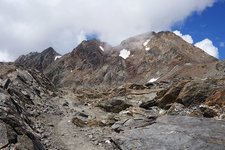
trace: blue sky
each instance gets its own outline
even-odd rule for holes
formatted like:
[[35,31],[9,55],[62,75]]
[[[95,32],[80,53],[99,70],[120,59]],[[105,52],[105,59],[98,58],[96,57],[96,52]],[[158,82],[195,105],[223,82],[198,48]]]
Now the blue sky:
[[172,29],[173,30],[177,30],[181,31],[182,34],[190,34],[192,37],[195,43],[202,40],[208,37],[219,50],[219,59],[224,60],[225,58],[225,0],[221,0],[213,5],[214,6],[206,9],[201,13],[195,13],[186,19],[186,21],[180,24],[175,25]]

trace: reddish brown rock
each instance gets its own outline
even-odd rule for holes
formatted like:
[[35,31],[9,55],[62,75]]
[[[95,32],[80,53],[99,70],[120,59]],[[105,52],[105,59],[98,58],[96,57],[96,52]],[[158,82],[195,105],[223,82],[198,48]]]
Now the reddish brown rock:
[[208,97],[205,103],[205,104],[209,106],[213,106],[217,105],[221,107],[224,107],[225,105],[225,90],[218,90],[220,91],[216,91],[212,96]]

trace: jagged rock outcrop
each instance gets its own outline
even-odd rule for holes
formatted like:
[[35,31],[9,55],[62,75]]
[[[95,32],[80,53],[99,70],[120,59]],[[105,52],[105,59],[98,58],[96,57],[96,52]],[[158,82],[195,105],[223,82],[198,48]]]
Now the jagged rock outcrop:
[[55,51],[52,47],[50,47],[44,50],[44,51],[40,53],[36,52],[32,52],[26,55],[24,55],[20,56],[16,61],[15,59],[15,64],[18,64],[16,65],[21,66],[27,69],[36,69],[42,72],[44,70],[49,66],[52,62],[61,57],[61,55]]
[[12,64],[0,64],[0,124],[0,135],[1,133],[0,142],[0,149],[17,149],[40,150],[44,150],[45,148],[40,140],[40,136],[35,127],[36,126],[35,117],[40,113],[36,107],[41,101],[42,97],[46,96],[51,97],[50,94],[54,92],[54,85],[50,83],[48,79],[41,74],[37,72],[30,70],[29,71],[18,69]]

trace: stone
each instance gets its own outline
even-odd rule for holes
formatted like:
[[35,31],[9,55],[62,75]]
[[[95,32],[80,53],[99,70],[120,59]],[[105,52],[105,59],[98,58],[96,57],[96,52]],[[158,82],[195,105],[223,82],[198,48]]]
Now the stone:
[[2,84],[3,88],[4,89],[8,89],[8,87],[11,82],[11,80],[9,79],[5,79],[7,80],[4,80]]
[[87,123],[81,119],[77,117],[75,117],[72,119],[72,123],[79,127],[85,127]]
[[179,82],[181,83],[176,83],[169,88],[169,90],[162,94],[162,91],[159,96],[163,96],[161,98],[157,97],[159,98],[157,101],[157,106],[161,107],[159,108],[163,108],[167,105],[172,103],[177,102],[177,98],[180,93],[180,92],[186,83],[187,82]]
[[33,144],[32,140],[25,135],[21,136],[18,136],[18,141],[15,146],[15,149],[18,150],[35,150]]
[[157,104],[155,99],[151,100],[145,102],[143,102],[138,106],[142,108],[149,109],[151,107],[158,105]]
[[222,90],[217,91],[211,95],[211,96],[207,98],[205,104],[209,106],[213,106],[217,105],[221,107],[225,106],[225,90],[222,89]]
[[111,128],[115,131],[119,133],[119,132],[127,130],[137,129],[138,128],[142,128],[150,125],[154,123],[155,123],[155,119],[157,118],[154,117],[151,117],[147,118],[135,118],[122,120],[114,123]]
[[63,106],[69,106],[69,104],[66,100],[62,105]]
[[1,133],[0,140],[0,149],[2,149],[2,147],[6,146],[8,143],[7,133],[7,129],[4,123],[0,121],[0,135]]
[[188,82],[188,83],[184,85],[183,89],[181,90],[177,98],[177,102],[181,103],[187,107],[189,106],[193,106],[202,104],[206,99],[213,91],[213,87],[211,87],[212,85],[208,83],[206,83],[210,81],[205,82],[195,81],[191,81],[193,82]]
[[111,100],[104,102],[99,105],[99,107],[103,108],[104,110],[108,112],[119,113],[119,112],[128,108],[132,106],[133,105],[128,104],[122,100],[116,99],[111,99]]
[[113,133],[111,137],[113,137],[112,139],[120,149],[127,150],[133,149],[138,150],[148,149],[155,150],[163,149],[172,150],[188,149],[189,150],[193,149],[204,150],[220,150],[225,148],[225,121],[219,121],[212,119],[207,119],[195,118],[184,116],[165,116],[157,118],[154,124],[140,128],[130,130],[126,130],[117,134]]
[[185,106],[179,103],[174,103],[170,106],[169,111],[168,109],[166,113],[169,115],[179,115],[185,108]]
[[202,105],[204,106],[200,106],[199,108],[201,111],[204,117],[208,118],[212,118],[216,116],[218,116],[217,112],[213,109],[209,107]]

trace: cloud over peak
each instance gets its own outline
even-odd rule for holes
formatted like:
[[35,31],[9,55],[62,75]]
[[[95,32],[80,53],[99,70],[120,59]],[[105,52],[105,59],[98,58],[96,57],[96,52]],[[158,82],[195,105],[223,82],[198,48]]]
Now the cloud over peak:
[[181,32],[176,30],[175,32],[174,30],[174,33],[182,38],[182,39],[191,44],[193,44],[193,40],[192,37],[188,34],[184,35],[183,36]]
[[182,39],[191,44],[193,44],[197,47],[201,49],[207,53],[208,54],[216,58],[219,58],[219,55],[218,48],[214,46],[212,41],[211,40],[207,38],[201,41],[194,44],[194,42],[191,35],[188,34],[184,35],[179,31],[175,30],[177,31],[174,31],[174,32],[176,35],[181,37]]
[[195,46],[198,47],[203,50],[210,55],[214,57],[219,58],[218,48],[214,46],[212,41],[206,38],[207,39],[205,39],[201,41],[196,43]]
[[171,26],[178,22],[182,22],[183,20],[194,12],[201,12],[206,8],[212,6],[216,0],[135,0],[72,0],[0,0],[0,49],[7,48],[13,58],[30,51],[40,51],[47,47],[52,46],[61,53],[64,53],[69,51],[83,39],[89,34],[97,34],[100,39],[113,44],[118,44],[121,40],[134,35],[150,31],[170,30]]
[[10,55],[6,50],[2,50],[2,52],[0,49],[0,62],[7,62],[12,61],[12,59]]

